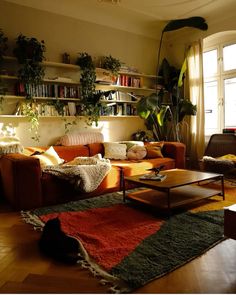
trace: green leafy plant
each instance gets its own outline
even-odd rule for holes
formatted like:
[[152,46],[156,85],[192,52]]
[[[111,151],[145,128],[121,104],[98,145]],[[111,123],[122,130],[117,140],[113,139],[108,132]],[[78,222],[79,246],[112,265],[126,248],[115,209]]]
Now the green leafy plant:
[[54,106],[54,107],[60,116],[64,116],[64,108],[65,106],[63,102],[62,102],[58,99],[54,100],[53,100],[49,102],[48,101],[48,105],[50,105]]
[[117,76],[119,71],[121,67],[121,62],[117,59],[113,57],[110,55],[108,56],[106,56],[102,57],[101,62],[101,67],[109,71],[114,75]]
[[72,121],[68,121],[65,117],[63,120],[64,120],[65,134],[69,133],[69,132],[73,126],[75,126],[77,124],[76,119],[71,122]]
[[86,115],[86,121],[87,125],[91,126],[95,122],[96,127],[98,125],[98,121],[100,117],[100,111],[101,105],[100,101],[103,96],[108,96],[112,91],[95,91],[96,74],[96,70],[91,56],[87,52],[83,52],[78,54],[79,56],[76,62],[77,65],[80,66],[82,72],[80,80],[81,86],[81,96],[82,112],[85,117]]
[[173,20],[169,21],[163,29],[161,35],[158,51],[157,64],[157,75],[159,72],[160,55],[161,51],[163,38],[165,32],[168,32],[180,29],[185,27],[189,27],[198,29],[203,30],[207,30],[208,28],[208,26],[204,18],[202,17],[196,16],[188,18]]
[[[44,76],[44,68],[42,62],[44,59],[44,52],[47,51],[43,40],[39,41],[35,38],[29,38],[21,34],[20,34],[16,40],[16,46],[13,51],[13,53],[16,57],[20,65],[20,68],[18,72],[18,77],[21,82],[28,86],[30,85],[34,85],[36,86],[42,83]],[[33,94],[29,91],[29,87],[26,87],[26,98],[31,99]]]
[[164,77],[160,84],[164,85],[160,91],[156,90],[156,92],[146,97],[142,97],[137,106],[137,111],[140,117],[144,119],[148,129],[152,131],[156,140],[179,140],[178,128],[178,124],[182,122],[185,116],[192,115],[196,115],[197,107],[191,103],[189,99],[183,98],[181,92],[184,78],[184,74],[186,70],[186,59],[183,64],[181,70],[179,70],[169,65],[168,61],[164,59],[159,69],[159,65],[163,38],[164,33],[180,29],[185,27],[189,27],[207,31],[208,26],[204,18],[197,16],[184,19],[172,20],[168,22],[162,31],[157,56],[157,72],[156,85],[159,81],[159,75]]
[[36,88],[34,86],[40,85],[42,83],[44,76],[44,68],[42,62],[44,59],[44,52],[47,51],[43,40],[39,42],[35,37],[30,38],[20,34],[16,40],[16,46],[13,51],[13,53],[16,57],[20,65],[18,76],[20,83],[23,83],[25,88],[26,94],[26,99],[32,100],[24,104],[23,110],[23,114],[28,117],[31,124],[30,131],[34,132],[34,136],[32,137],[35,141],[39,141],[39,135],[38,131],[39,127],[38,114],[32,107],[32,103],[33,93],[31,90]]
[[23,102],[21,109],[22,107],[22,114],[27,117],[30,123],[30,132],[34,133],[34,136],[30,137],[34,140],[38,142],[39,142],[40,137],[39,132],[39,122],[38,113],[32,107],[32,102],[28,101],[24,103]]
[[[181,93],[182,81],[184,78],[183,72],[170,65],[166,59],[164,59],[161,66],[160,71],[163,77],[163,87],[158,93],[154,93],[146,97],[142,97],[140,101],[137,104],[137,112],[141,118],[145,119],[145,123],[147,127],[147,129],[152,131],[155,139],[158,140],[169,140],[179,141],[179,137],[178,124],[182,122],[185,116],[196,115],[197,110],[196,106],[191,103],[189,99],[183,98]],[[181,73],[182,79],[179,79]]]
[[82,98],[84,102],[87,101],[93,101],[93,95],[95,91],[96,73],[94,64],[92,58],[88,53],[84,52],[80,53],[79,52],[79,56],[76,62],[76,64],[80,67],[82,72],[81,75],[80,81],[81,85],[81,92]]

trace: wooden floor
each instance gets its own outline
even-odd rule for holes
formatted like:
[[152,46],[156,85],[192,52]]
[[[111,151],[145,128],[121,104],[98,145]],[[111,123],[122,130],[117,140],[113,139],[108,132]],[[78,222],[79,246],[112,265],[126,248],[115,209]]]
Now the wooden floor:
[[[37,242],[41,232],[34,231],[32,227],[22,221],[18,212],[13,212],[4,205],[0,205],[0,293],[107,293],[107,288],[99,283],[99,280],[95,278],[86,270],[81,268],[77,265],[69,266],[51,260],[40,253],[37,246]],[[167,275],[148,284],[142,288],[136,291],[136,293],[236,293],[236,240],[227,239],[211,249],[205,254],[188,263],[184,266]]]

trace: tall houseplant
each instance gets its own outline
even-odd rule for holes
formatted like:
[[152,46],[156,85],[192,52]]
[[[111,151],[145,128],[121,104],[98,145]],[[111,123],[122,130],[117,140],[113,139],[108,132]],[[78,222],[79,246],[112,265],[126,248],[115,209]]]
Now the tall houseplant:
[[197,16],[193,17],[182,19],[173,20],[169,21],[163,29],[161,34],[158,51],[157,58],[157,76],[159,72],[160,54],[161,52],[163,39],[164,33],[177,30],[185,27],[189,27],[198,29],[203,30],[207,30],[208,28],[208,26],[204,18],[202,17]]
[[142,97],[140,101],[137,104],[137,112],[141,118],[145,119],[145,123],[147,127],[147,129],[152,131],[153,135],[156,140],[170,140],[179,141],[179,137],[178,124],[183,121],[184,117],[191,115],[195,115],[197,110],[196,105],[194,105],[187,99],[182,97],[181,86],[182,88],[182,81],[184,78],[183,71],[178,70],[174,67],[169,65],[168,61],[164,59],[161,66],[160,71],[163,77],[163,87],[158,93],[154,93],[146,97]]
[[197,107],[190,102],[190,100],[182,97],[181,89],[186,69],[186,62],[185,60],[180,71],[169,65],[168,61],[164,59],[160,68],[160,60],[163,37],[164,33],[177,30],[185,27],[189,27],[207,31],[208,26],[204,18],[197,16],[184,19],[172,20],[166,24],[162,31],[157,56],[157,71],[156,86],[158,83],[159,75],[163,75],[163,88],[158,92],[156,87],[156,92],[147,97],[143,97],[137,104],[137,111],[140,117],[144,118],[148,129],[153,131],[153,134],[156,140],[164,139],[167,140],[179,140],[178,128],[178,124],[183,121],[184,117],[187,115],[196,115]]

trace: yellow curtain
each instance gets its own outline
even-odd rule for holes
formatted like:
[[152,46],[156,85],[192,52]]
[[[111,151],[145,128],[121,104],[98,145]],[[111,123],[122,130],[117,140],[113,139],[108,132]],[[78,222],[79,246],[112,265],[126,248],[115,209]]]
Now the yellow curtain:
[[196,116],[191,116],[190,123],[190,140],[189,153],[191,168],[198,168],[198,161],[204,155],[205,147],[204,124],[205,126],[204,117],[204,110],[203,75],[203,63],[202,42],[203,41],[199,40],[190,45],[187,56],[188,72],[189,94],[191,102],[195,105],[197,105],[197,112]]

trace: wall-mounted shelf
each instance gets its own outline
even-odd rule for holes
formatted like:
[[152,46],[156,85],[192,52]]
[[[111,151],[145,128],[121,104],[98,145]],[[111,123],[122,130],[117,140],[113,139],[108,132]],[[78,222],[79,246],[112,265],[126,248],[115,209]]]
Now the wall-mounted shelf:
[[[29,93],[34,96],[32,102],[35,103],[37,109],[40,109],[46,105],[51,105],[50,102],[57,101],[63,102],[67,110],[69,106],[68,103],[75,102],[74,106],[79,114],[81,107],[79,107],[80,99],[80,77],[76,75],[69,70],[77,71],[80,76],[80,68],[78,65],[49,61],[43,61],[42,63],[45,67],[50,69],[47,73],[47,78],[43,79],[43,84],[38,86],[29,85],[25,85],[21,83],[13,83],[13,81],[18,81],[18,77],[13,73],[17,73],[17,67],[13,67],[10,63],[6,63],[6,68],[4,74],[0,75],[0,78],[5,80],[12,88],[7,94],[2,96],[5,99],[3,101],[10,110],[10,104],[12,111],[4,113],[9,114],[14,113],[19,114],[15,111],[20,104],[20,110],[25,97],[23,96],[26,91],[26,86]],[[109,71],[101,68],[96,68],[97,77],[100,83],[96,83],[96,90],[112,90],[116,91],[116,96],[109,97],[110,99],[101,101],[102,105],[100,110],[101,114],[101,117],[136,117],[136,109],[135,105],[141,96],[157,90],[153,87],[158,77],[154,75],[145,74],[136,72],[131,72],[122,70],[119,73],[117,81],[113,82],[114,78]],[[17,59],[12,56],[3,56],[5,61],[14,62],[17,66]],[[108,77],[108,81],[99,80],[104,77]],[[15,115],[1,115],[1,117],[13,116]],[[41,116],[44,117],[59,117],[57,116]],[[68,111],[66,111],[64,117],[67,117]],[[138,98],[134,101],[131,97]],[[15,100],[15,109],[13,106]],[[58,71],[54,71],[54,69],[58,69]],[[68,112],[72,114],[74,112]]]

